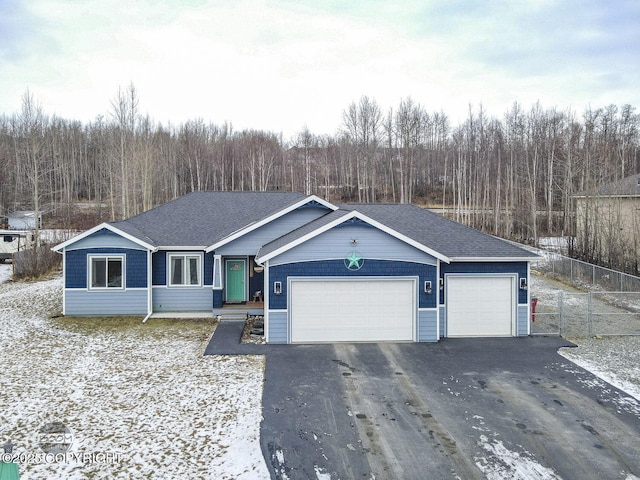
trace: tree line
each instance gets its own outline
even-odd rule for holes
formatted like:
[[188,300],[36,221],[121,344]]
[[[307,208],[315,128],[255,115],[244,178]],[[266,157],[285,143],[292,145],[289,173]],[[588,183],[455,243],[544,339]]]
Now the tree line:
[[335,135],[317,135],[305,128],[289,139],[273,131],[234,130],[232,123],[215,124],[196,119],[176,125],[158,123],[140,112],[138,91],[132,85],[118,90],[107,113],[87,123],[47,115],[28,90],[23,96],[21,111],[0,116],[0,215],[19,209],[42,211],[55,226],[84,228],[106,220],[125,218],[187,193],[200,190],[282,190],[316,194],[335,202],[376,202],[415,203],[438,208],[457,221],[505,238],[536,242],[540,235],[572,235],[575,231],[574,194],[639,172],[639,116],[632,105],[589,107],[579,114],[570,109],[546,108],[538,103],[526,108],[516,102],[500,119],[487,114],[482,106],[470,107],[466,119],[454,125],[444,111],[431,112],[408,96],[391,109],[383,109],[374,98],[364,96],[345,107]]

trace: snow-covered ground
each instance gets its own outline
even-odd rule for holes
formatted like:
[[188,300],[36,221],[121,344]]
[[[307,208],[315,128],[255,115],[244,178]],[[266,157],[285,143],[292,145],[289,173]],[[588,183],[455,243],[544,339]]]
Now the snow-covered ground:
[[[570,339],[578,344],[578,348],[561,349],[559,353],[566,358],[581,367],[591,372],[601,379],[625,392],[640,402],[640,366],[639,362],[640,354],[640,337],[634,336],[622,336],[616,337]],[[640,407],[637,412],[640,414]]]
[[[0,394],[0,444],[14,443],[22,479],[148,478],[255,479],[270,478],[259,445],[264,359],[258,356],[203,357],[202,353],[214,327],[210,321],[153,320],[143,325],[139,319],[87,319],[49,318],[60,310],[62,280],[58,279],[34,283],[0,282],[0,364],[3,370]],[[640,337],[608,337],[603,339],[573,338],[580,348],[562,350],[562,355],[640,400],[640,372],[637,359],[640,351]],[[44,424],[55,421],[64,423],[73,439],[68,455],[57,458],[43,458],[38,433]],[[543,298],[558,290],[558,283],[535,276],[530,285],[532,292]],[[526,455],[513,453],[513,461],[524,462],[530,471],[543,476],[554,473],[539,470]],[[482,447],[508,456],[500,443],[485,442]],[[479,468],[491,479],[500,475],[480,460]],[[0,278],[10,270],[10,265],[0,265]]]
[[[0,285],[0,364],[3,372],[0,393],[0,444],[13,443],[22,479],[149,478],[248,479],[270,478],[258,443],[265,358],[258,356],[203,357],[202,353],[214,327],[213,323],[205,320],[190,321],[152,320],[143,325],[139,319],[89,319],[49,318],[60,309],[62,281],[58,279],[29,284],[8,282]],[[44,456],[39,431],[48,422],[62,422],[67,428],[72,441],[69,453],[58,457]]]
[[0,285],[4,283],[12,278],[12,266],[11,262],[6,264],[0,264]]

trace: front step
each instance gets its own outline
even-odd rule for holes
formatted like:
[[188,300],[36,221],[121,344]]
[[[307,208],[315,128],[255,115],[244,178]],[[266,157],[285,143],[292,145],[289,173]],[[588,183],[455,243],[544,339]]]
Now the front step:
[[244,322],[247,320],[248,316],[247,312],[224,312],[226,313],[222,313],[219,317],[220,321],[231,321]]

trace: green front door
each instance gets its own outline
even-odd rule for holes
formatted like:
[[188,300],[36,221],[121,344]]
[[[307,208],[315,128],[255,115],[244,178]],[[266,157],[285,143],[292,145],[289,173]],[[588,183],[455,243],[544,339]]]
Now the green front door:
[[245,301],[245,260],[226,260],[226,302],[241,302]]

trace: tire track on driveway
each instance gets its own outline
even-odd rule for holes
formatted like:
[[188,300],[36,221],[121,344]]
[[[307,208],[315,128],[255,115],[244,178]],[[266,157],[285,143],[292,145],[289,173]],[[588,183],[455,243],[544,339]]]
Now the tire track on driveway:
[[[433,414],[426,399],[415,390],[407,374],[396,360],[393,344],[361,345],[336,345],[336,355],[343,364],[350,366],[351,372],[343,372],[350,408],[354,415],[361,442],[366,453],[373,472],[378,478],[393,479],[424,479],[426,474],[429,478],[485,478],[460,449],[458,442]],[[404,344],[396,348],[405,348]]]

